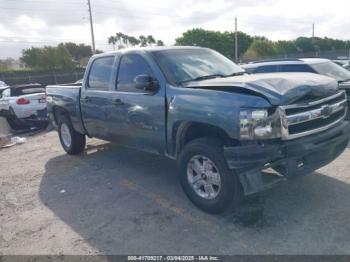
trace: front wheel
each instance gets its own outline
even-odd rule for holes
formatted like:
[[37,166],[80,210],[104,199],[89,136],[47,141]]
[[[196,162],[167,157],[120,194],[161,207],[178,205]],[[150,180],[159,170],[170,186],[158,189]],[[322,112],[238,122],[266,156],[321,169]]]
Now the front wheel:
[[64,149],[68,154],[75,155],[80,153],[83,152],[84,148],[85,148],[86,140],[85,135],[79,133],[75,131],[73,127],[69,118],[65,116],[61,116],[59,120],[58,129],[59,136],[61,144]]
[[191,201],[197,206],[203,210],[210,213],[220,213],[230,208],[238,206],[243,194],[241,186],[237,176],[233,171],[228,168],[226,161],[224,157],[222,144],[217,140],[209,138],[201,138],[193,141],[186,145],[179,157],[180,175],[180,181],[184,191]]

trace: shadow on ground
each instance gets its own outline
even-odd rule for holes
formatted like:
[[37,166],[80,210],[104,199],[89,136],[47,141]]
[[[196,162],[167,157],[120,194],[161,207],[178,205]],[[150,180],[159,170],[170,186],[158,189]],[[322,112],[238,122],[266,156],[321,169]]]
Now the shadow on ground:
[[336,254],[349,252],[350,186],[345,183],[325,175],[317,173],[280,185],[271,190],[244,200],[239,210],[229,214],[213,216],[201,212],[188,201],[178,183],[175,163],[170,160],[106,143],[89,147],[84,155],[76,156],[61,155],[48,161],[46,165],[46,171],[42,179],[39,192],[41,201],[63,221],[81,236],[81,241],[86,241],[104,254],[204,254],[267,254],[271,253],[288,254]]

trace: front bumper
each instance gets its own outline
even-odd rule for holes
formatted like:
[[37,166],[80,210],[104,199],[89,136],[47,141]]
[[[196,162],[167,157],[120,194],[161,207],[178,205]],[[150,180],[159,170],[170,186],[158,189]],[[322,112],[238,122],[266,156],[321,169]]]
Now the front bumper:
[[326,131],[290,141],[284,141],[278,140],[251,144],[234,147],[225,147],[224,152],[229,167],[235,170],[238,174],[246,195],[258,192],[263,190],[282,180],[310,173],[328,164],[338,157],[345,149],[349,143],[350,133],[350,123],[343,120],[340,124]]

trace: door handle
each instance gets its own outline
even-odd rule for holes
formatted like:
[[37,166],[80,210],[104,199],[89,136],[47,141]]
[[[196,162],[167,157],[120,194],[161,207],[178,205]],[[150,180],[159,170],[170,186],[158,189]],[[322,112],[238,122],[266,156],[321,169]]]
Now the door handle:
[[113,102],[113,104],[117,106],[124,105],[124,102],[120,99],[114,99]]

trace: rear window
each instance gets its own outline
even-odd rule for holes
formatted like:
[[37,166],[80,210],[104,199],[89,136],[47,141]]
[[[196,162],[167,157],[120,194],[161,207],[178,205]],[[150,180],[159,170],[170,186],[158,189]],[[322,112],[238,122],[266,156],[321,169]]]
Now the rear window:
[[281,67],[280,71],[283,72],[306,72],[315,73],[315,71],[310,67],[307,65],[303,65],[291,64],[289,65],[281,65]]
[[89,89],[100,90],[105,90],[103,91],[109,90],[110,83],[112,72],[114,61],[114,56],[110,56],[108,57],[97,58],[93,63],[90,70],[88,82],[88,87]]
[[11,90],[11,96],[17,96],[33,94],[40,93],[45,93],[45,88],[41,87],[23,87],[19,88],[10,88]]
[[259,66],[255,71],[255,73],[269,73],[278,72],[278,65],[269,65],[267,66]]

